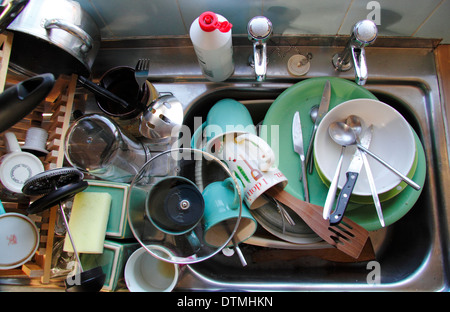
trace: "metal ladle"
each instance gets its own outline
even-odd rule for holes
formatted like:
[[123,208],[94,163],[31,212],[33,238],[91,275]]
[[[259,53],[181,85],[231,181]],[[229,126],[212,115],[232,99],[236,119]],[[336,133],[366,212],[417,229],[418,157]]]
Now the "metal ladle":
[[350,126],[343,122],[335,122],[329,125],[329,133],[332,139],[338,144],[344,146],[355,145],[361,150],[365,152],[389,169],[398,176],[409,185],[416,190],[420,190],[421,187],[413,181],[404,175],[385,161],[375,154],[360,144],[357,140],[355,133]]

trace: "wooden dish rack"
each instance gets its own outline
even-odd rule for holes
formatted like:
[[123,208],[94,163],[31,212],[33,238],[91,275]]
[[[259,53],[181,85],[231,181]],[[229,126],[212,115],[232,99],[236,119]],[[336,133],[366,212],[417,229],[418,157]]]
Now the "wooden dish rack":
[[[33,111],[7,131],[15,133],[20,145],[24,143],[27,130],[31,127],[40,127],[48,131],[47,149],[49,153],[45,156],[39,158],[42,162],[46,170],[62,167],[64,159],[63,141],[65,132],[69,126],[72,109],[74,103],[77,75],[67,76],[62,75],[57,77],[53,88],[48,95]],[[29,277],[34,281],[38,280],[42,284],[49,284],[51,276],[51,261],[53,249],[54,235],[57,208],[56,206],[37,215],[30,215],[40,231],[40,245],[32,260],[18,268],[7,270],[0,270],[0,277]],[[10,53],[13,41],[13,33],[5,32],[0,35],[0,57],[1,61],[0,70],[0,93],[4,90],[7,83],[19,83],[7,77]],[[25,214],[29,203],[16,202],[1,199],[7,212],[17,212]],[[4,136],[0,133],[0,157],[6,153]]]

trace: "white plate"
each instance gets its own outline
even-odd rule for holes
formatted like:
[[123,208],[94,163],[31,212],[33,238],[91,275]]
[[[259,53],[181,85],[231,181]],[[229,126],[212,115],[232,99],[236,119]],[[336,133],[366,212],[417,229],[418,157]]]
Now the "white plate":
[[[344,121],[350,115],[360,116],[366,127],[373,125],[373,135],[369,149],[405,175],[409,175],[416,155],[416,148],[414,136],[408,123],[401,114],[390,106],[380,101],[369,99],[355,99],[340,104],[328,112],[322,120],[317,130],[314,146],[316,165],[327,181],[331,181],[334,175],[342,147],[333,141],[328,132],[329,125],[335,121]],[[367,156],[375,182],[376,188],[379,194],[387,192],[398,186],[401,180],[398,176],[370,156]],[[371,196],[370,188],[365,170],[363,165],[352,194],[363,196]],[[342,188],[346,181],[346,172],[356,148],[354,145],[346,147],[338,188]]]
[[37,249],[39,244],[39,236],[37,228],[33,222],[27,217],[18,213],[8,213],[0,215],[0,270],[5,270],[15,268],[22,265],[30,260],[31,260]]

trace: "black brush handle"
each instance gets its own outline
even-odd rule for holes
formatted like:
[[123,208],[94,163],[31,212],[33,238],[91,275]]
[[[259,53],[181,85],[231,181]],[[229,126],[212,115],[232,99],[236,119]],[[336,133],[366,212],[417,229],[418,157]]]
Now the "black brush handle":
[[108,90],[94,83],[86,78],[82,76],[78,76],[78,80],[82,85],[84,87],[95,94],[96,95],[102,97],[115,103],[122,106],[123,108],[127,108],[129,105],[126,101],[120,98]]

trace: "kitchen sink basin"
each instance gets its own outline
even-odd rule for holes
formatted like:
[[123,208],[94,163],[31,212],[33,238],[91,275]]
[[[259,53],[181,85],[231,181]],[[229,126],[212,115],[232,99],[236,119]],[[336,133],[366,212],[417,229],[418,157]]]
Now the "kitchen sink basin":
[[[409,289],[438,290],[445,287],[445,263],[441,248],[441,238],[437,230],[440,226],[439,217],[440,213],[439,208],[435,206],[438,186],[433,180],[434,173],[433,158],[427,129],[433,126],[433,121],[426,118],[433,113],[429,110],[432,106],[429,90],[421,81],[399,81],[371,80],[366,87],[380,100],[392,106],[406,118],[418,135],[427,152],[428,173],[424,188],[418,200],[409,213],[391,226],[370,233],[376,257],[376,262],[364,261],[352,263],[343,263],[325,260],[313,255],[303,256],[291,250],[283,250],[283,257],[272,257],[265,259],[264,254],[269,248],[245,244],[239,245],[249,265],[243,267],[237,256],[230,257],[220,253],[205,261],[190,266],[190,270],[195,279],[206,284],[198,288],[227,288],[249,290],[267,290],[354,289]],[[244,103],[250,112],[255,123],[262,121],[271,103],[284,90],[283,86],[263,86],[265,87],[222,86],[204,94],[191,105],[185,114],[185,124],[194,130],[194,117],[205,119],[208,111],[219,99],[232,98]],[[372,280],[375,268],[379,269],[379,279],[376,284]]]
[[[210,291],[219,290],[264,291],[352,290],[413,291],[447,291],[449,287],[450,269],[449,249],[450,195],[446,189],[450,183],[448,140],[446,133],[445,107],[440,98],[438,82],[432,47],[403,48],[368,47],[366,53],[369,75],[365,88],[372,92],[378,99],[392,106],[406,118],[417,134],[424,148],[426,160],[426,179],[421,195],[410,211],[401,219],[388,227],[369,232],[375,254],[375,260],[354,262],[344,261],[330,261],[325,258],[291,249],[264,247],[260,245],[241,243],[240,247],[248,265],[244,267],[236,255],[226,256],[220,252],[207,260],[187,266],[175,290]],[[190,136],[205,120],[209,109],[218,101],[224,98],[233,98],[245,104],[252,116],[255,124],[262,121],[272,102],[285,90],[299,81],[315,77],[332,76],[354,81],[354,70],[343,73],[334,72],[330,58],[343,47],[327,46],[301,46],[293,49],[291,44],[274,46],[273,42],[268,44],[269,62],[266,80],[257,83],[253,71],[247,62],[252,49],[250,43],[234,46],[235,71],[230,79],[221,83],[209,82],[202,77],[192,47],[140,48],[131,55],[125,53],[121,46],[100,50],[98,58],[103,61],[94,68],[98,75],[112,67],[126,63],[133,64],[141,54],[154,60],[150,80],[159,92],[171,92],[183,105],[185,113],[184,123],[189,130],[183,132],[184,147],[189,147]],[[288,58],[300,50],[313,56],[309,72],[303,77],[292,77],[286,67]]]

